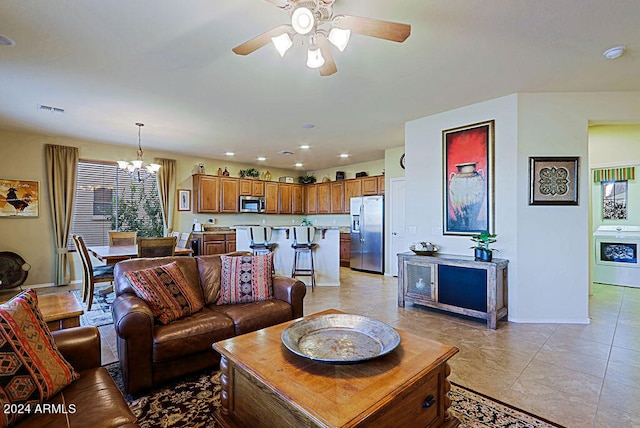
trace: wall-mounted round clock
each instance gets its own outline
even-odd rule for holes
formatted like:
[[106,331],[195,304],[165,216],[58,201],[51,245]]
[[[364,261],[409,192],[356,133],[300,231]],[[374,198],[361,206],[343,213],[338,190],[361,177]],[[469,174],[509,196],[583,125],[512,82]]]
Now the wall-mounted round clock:
[[400,165],[404,170],[405,168],[405,154],[403,153],[400,158]]

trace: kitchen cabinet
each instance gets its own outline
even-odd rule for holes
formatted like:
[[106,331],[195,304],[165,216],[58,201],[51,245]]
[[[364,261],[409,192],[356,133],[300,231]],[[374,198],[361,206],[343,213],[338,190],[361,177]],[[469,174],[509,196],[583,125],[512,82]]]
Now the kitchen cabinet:
[[329,182],[327,183],[322,183],[317,185],[317,214],[331,214],[331,183]]
[[340,233],[340,266],[346,267],[350,267],[350,233]]
[[264,182],[265,192],[265,213],[274,214],[278,214],[279,183],[278,182]]
[[244,179],[240,179],[239,182],[239,195],[248,196],[252,196],[253,192],[252,183],[253,180]]
[[304,185],[297,184],[293,184],[291,187],[291,196],[292,214],[304,214]]
[[338,182],[332,182],[330,188],[330,212],[333,214],[337,214],[344,213],[349,211],[348,208],[345,212],[344,205],[344,187],[342,181]]
[[404,307],[406,302],[412,302],[416,304],[487,320],[487,328],[496,329],[498,320],[507,316],[508,274],[508,259],[495,259],[491,262],[475,261],[473,257],[441,254],[436,253],[432,256],[420,256],[413,253],[399,253],[398,258],[398,305]]
[[220,179],[220,213],[239,213],[239,199],[240,181],[234,178],[224,177]]
[[378,195],[378,178],[375,176],[371,176],[367,177],[361,178],[362,182],[362,195],[365,196]]
[[263,181],[255,180],[250,180],[252,185],[252,196],[264,196],[265,194],[265,184]]
[[205,175],[201,174],[196,174],[192,176],[192,182],[194,198],[194,212],[199,213],[219,213],[220,194],[219,191],[219,182],[220,178],[216,176]]
[[350,206],[350,201],[352,197],[358,197],[362,196],[362,181],[359,177],[355,179],[349,179],[344,181],[344,202],[345,212],[349,214]]
[[385,193],[385,176],[383,175],[379,175],[381,176],[377,176],[378,186],[377,184],[378,190],[378,195],[384,195]]
[[314,214],[318,213],[318,184],[310,184],[305,186],[304,185],[305,193],[305,213],[310,214]]
[[198,245],[198,255],[211,255],[228,253],[236,251],[236,234],[232,232],[228,233],[217,233],[195,232],[191,234],[191,239],[197,241]]
[[292,193],[292,185],[284,183],[279,183],[279,211],[277,211],[281,214],[292,214],[292,201],[291,197]]

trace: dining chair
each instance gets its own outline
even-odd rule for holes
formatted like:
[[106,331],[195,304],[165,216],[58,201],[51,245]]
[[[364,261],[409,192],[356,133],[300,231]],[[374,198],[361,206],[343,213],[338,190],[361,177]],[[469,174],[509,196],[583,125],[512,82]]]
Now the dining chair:
[[177,237],[176,238],[178,241],[180,238],[180,232],[176,231],[174,231],[171,234],[171,236]]
[[177,241],[175,235],[170,237],[150,238],[142,238],[138,239],[138,257],[159,257],[174,256]]
[[134,232],[109,231],[109,246],[129,246],[136,245],[137,236],[137,232],[133,231]]
[[190,232],[184,232],[180,234],[177,245],[178,247],[187,248],[189,239],[191,234]]
[[71,235],[80,257],[83,275],[82,301],[87,303],[87,311],[91,310],[95,285],[96,283],[113,282],[114,278],[113,266],[99,266],[93,267],[89,253],[82,237],[78,235]]

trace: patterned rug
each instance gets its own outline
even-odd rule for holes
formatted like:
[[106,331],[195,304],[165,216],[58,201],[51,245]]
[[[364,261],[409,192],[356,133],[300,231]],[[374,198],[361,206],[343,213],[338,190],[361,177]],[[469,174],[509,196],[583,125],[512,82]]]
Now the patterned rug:
[[[205,372],[193,375],[176,382],[154,390],[146,395],[124,395],[133,412],[138,418],[138,422],[143,428],[204,427],[216,427],[212,414],[220,405],[220,371],[210,370]],[[451,403],[450,413],[459,419],[461,428],[563,428],[563,427],[455,384],[453,384],[450,393]],[[123,389],[119,363],[113,363],[105,366],[122,391]]]
[[[86,303],[82,303],[84,310],[84,314],[80,316],[81,325],[97,326],[97,327],[105,325],[112,324],[113,320],[111,312],[111,305],[115,299],[115,293],[113,292],[101,294],[96,290],[93,297],[91,311],[87,311],[87,307]],[[81,290],[72,290],[76,298],[80,302],[82,302]]]

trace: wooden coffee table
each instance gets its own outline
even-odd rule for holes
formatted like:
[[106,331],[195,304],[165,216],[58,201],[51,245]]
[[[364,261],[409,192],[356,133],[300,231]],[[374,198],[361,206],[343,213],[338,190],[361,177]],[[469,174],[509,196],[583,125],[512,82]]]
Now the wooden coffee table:
[[[450,385],[447,379],[451,369],[446,361],[458,352],[457,348],[398,330],[402,342],[394,351],[377,359],[355,364],[340,365],[317,362],[293,354],[281,342],[281,333],[291,322],[282,324],[215,343],[212,348],[222,355],[220,366],[222,373],[221,407],[216,411],[215,418],[221,425],[231,427],[264,427],[268,428],[297,426],[322,427],[394,426],[455,427],[460,423],[447,412],[451,402],[447,395]],[[331,310],[316,315],[342,312]]]
[[82,306],[71,292],[38,295],[38,304],[44,319],[47,323],[51,331],[80,326],[80,317],[84,312]]

